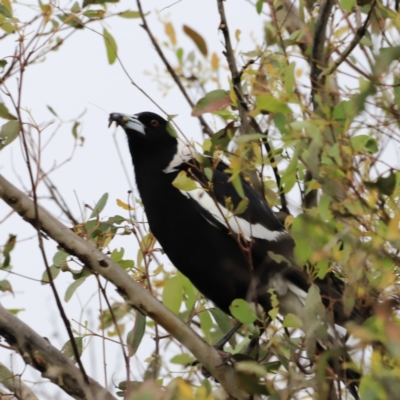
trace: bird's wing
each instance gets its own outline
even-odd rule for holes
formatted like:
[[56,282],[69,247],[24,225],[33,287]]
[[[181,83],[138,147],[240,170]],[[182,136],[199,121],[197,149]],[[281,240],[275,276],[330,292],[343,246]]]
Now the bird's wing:
[[[303,305],[311,282],[310,278],[306,272],[295,263],[293,252],[295,244],[292,238],[281,223],[276,217],[264,198],[260,195],[241,176],[241,182],[247,205],[245,209],[240,210],[240,204],[243,199],[238,193],[231,181],[232,176],[229,172],[228,166],[221,161],[213,171],[212,183],[211,187],[202,170],[195,161],[190,161],[185,168],[187,172],[197,183],[198,189],[183,192],[206,220],[217,228],[239,235],[251,243],[252,256],[265,266],[265,282],[268,287],[274,287],[279,294],[279,287],[282,287],[282,292],[292,292]],[[314,283],[319,287],[324,305],[333,311],[337,323],[342,324],[350,318],[344,313],[342,299],[343,289],[343,282],[331,272],[323,279],[315,279]],[[357,306],[352,312],[350,319],[357,321],[365,320],[366,316]],[[290,310],[293,304],[288,304],[287,311],[292,312]],[[283,256],[283,261],[279,261],[279,256]],[[265,258],[265,264],[259,261]],[[294,303],[288,296],[289,303]]]
[[210,185],[202,170],[199,168],[197,163],[188,162],[185,168],[189,176],[198,183],[198,189],[187,191],[182,191],[187,197],[191,199],[198,210],[209,222],[221,228],[225,228],[234,233],[240,235],[248,241],[259,239],[269,241],[276,241],[287,234],[283,226],[275,216],[271,209],[264,199],[240,176],[240,179],[244,194],[244,199],[240,196],[231,181],[232,176],[229,174],[227,165],[222,162],[218,163],[217,167],[213,170],[212,185]]

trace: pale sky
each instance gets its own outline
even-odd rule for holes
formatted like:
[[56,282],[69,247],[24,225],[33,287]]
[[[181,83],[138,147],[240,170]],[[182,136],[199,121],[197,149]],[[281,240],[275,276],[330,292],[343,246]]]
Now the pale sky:
[[[31,112],[36,122],[44,125],[55,119],[46,106],[51,106],[63,120],[72,120],[85,111],[79,131],[85,138],[84,146],[77,149],[72,160],[50,176],[78,219],[80,206],[86,203],[93,206],[105,192],[109,192],[109,200],[102,216],[127,215],[116,204],[116,199],[126,200],[130,185],[124,173],[113,139],[114,132],[129,174],[129,179],[133,183],[133,172],[123,129],[108,128],[108,113],[113,112],[137,113],[143,111],[158,111],[152,103],[133,87],[118,62],[112,66],[108,65],[103,37],[88,29],[77,32],[56,51],[49,54],[44,61],[26,69],[22,105]],[[89,25],[91,29],[101,33],[105,26],[117,41],[121,61],[133,80],[147,92],[169,114],[179,114],[175,120],[188,138],[199,141],[201,130],[197,119],[190,116],[190,108],[177,88],[171,89],[166,97],[161,94],[153,77],[156,65],[161,72],[164,68],[140,24],[140,20],[115,17]],[[218,31],[219,19],[216,0],[183,0],[174,4],[174,0],[168,1],[145,0],[144,9],[151,12],[146,18],[154,34],[162,43],[166,38],[161,20],[170,20],[175,27],[178,42],[186,51],[195,50],[198,58],[202,57],[191,40],[182,32],[182,26],[186,24],[201,34],[206,40],[209,53],[216,52],[223,63],[223,37]],[[19,317],[59,349],[68,339],[49,286],[0,271],[0,279],[9,279],[16,294],[0,293],[1,303],[8,308],[24,308]],[[41,279],[44,267],[34,230],[14,214],[0,226],[0,244],[4,245],[10,233],[17,234],[20,241],[12,253],[13,272],[36,279]],[[253,50],[256,42],[262,44],[264,15],[259,16],[249,1],[225,1],[232,39],[237,28],[242,31],[237,53]],[[88,319],[90,328],[98,329],[98,315],[97,288],[91,277],[64,306],[69,318],[83,322]],[[0,173],[17,186],[30,185],[20,143],[18,139],[0,152]],[[73,148],[72,122],[61,128],[44,152],[42,165],[46,170],[68,158]],[[104,384],[101,341],[96,339],[83,354],[83,361],[90,376]],[[108,388],[126,378],[119,346],[107,344]],[[154,349],[154,342],[150,338],[141,344],[138,355],[131,360],[134,378],[140,379],[146,364],[140,361],[150,356]],[[114,239],[110,248],[125,247],[125,258],[136,260],[137,247],[133,235]],[[2,350],[0,354],[0,362],[13,367],[17,374],[25,370],[18,357]],[[62,400],[71,398],[48,383],[37,387],[39,398],[55,398],[47,393],[57,393],[56,398]],[[62,299],[66,289],[73,281],[70,274],[61,272],[55,282]],[[110,12],[136,10],[136,3],[123,0],[119,3],[109,5]],[[17,36],[10,35],[6,46],[2,40],[0,59],[12,54]],[[46,243],[47,256],[50,261],[56,250],[56,244],[49,239]],[[33,382],[42,381],[29,367],[22,377]],[[22,21],[26,18],[27,8],[15,8],[15,15]],[[9,207],[0,201],[0,221],[10,212]],[[42,132],[42,140],[46,140],[54,130],[51,126]],[[59,212],[49,201],[41,201],[50,211]],[[14,90],[16,77],[7,80],[9,90]],[[165,51],[172,65],[178,62],[171,52]],[[121,299],[111,288],[110,299]],[[14,112],[6,97],[2,94],[0,98]],[[90,300],[90,304],[81,316],[81,307]],[[73,2],[62,3],[62,7],[72,8]],[[226,89],[229,85],[223,76],[221,83]],[[39,193],[46,193],[45,187],[39,186]],[[200,93],[192,92],[194,98]],[[179,365],[174,370],[181,371]]]

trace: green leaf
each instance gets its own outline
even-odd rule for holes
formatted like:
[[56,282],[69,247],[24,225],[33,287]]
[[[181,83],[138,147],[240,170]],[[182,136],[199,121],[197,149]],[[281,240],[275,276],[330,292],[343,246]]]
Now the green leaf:
[[74,138],[77,139],[78,139],[78,132],[77,130],[80,124],[80,122],[75,122],[72,128],[72,133]]
[[11,285],[9,281],[7,280],[0,280],[0,291],[5,292],[5,291],[9,291],[9,292],[13,293],[13,290]]
[[51,106],[47,105],[48,110],[55,116],[58,118],[58,116],[56,112],[55,111]]
[[210,343],[211,337],[211,330],[214,326],[213,322],[209,313],[208,310],[202,309],[201,310],[198,314],[198,316],[200,320],[200,326],[208,342],[209,341]]
[[251,304],[246,301],[242,299],[235,299],[229,307],[231,313],[234,318],[243,323],[248,324],[252,323],[257,320],[257,316],[254,310],[254,305],[252,302]]
[[294,314],[288,313],[285,317],[283,324],[283,327],[291,328],[295,328],[296,329],[301,328],[302,324],[302,322],[300,318]]
[[263,8],[264,0],[257,0],[256,5],[256,10],[258,14],[261,14]]
[[[127,12],[124,12],[117,14],[119,17],[130,19],[140,18],[141,16],[139,11],[125,11]],[[144,14],[147,15],[148,13]]]
[[119,265],[125,270],[132,269],[134,266],[134,261],[132,260],[122,260],[118,262],[118,266]]
[[341,6],[343,10],[349,13],[352,12],[353,8],[356,4],[355,0],[341,0],[340,3]]
[[379,50],[379,54],[376,59],[376,63],[374,67],[374,71],[375,75],[380,76],[387,70],[392,62],[399,59],[400,57],[400,46],[392,46],[394,47],[380,48]]
[[282,102],[270,95],[265,95],[257,97],[256,102],[257,108],[261,110],[270,112],[275,113],[291,113],[291,109],[290,108],[286,103]]
[[19,121],[15,120],[13,120],[8,122],[1,127],[0,136],[0,150],[1,150],[8,145],[18,137],[19,131]]
[[11,256],[10,254],[14,248],[16,243],[16,240],[17,236],[9,233],[9,237],[3,248],[3,262],[2,266],[0,263],[1,268],[4,269],[11,269],[10,260],[11,262]]
[[178,276],[174,276],[166,281],[162,296],[162,298],[164,305],[176,314],[179,314],[180,307],[183,300],[182,287],[182,283]]
[[101,212],[104,208],[107,202],[108,198],[108,193],[105,193],[100,199],[97,203],[92,212],[90,216],[90,218],[97,218]]
[[73,282],[66,290],[64,298],[65,302],[68,302],[71,298],[74,293],[79,286],[85,281],[86,277],[82,277]]
[[180,190],[185,191],[189,191],[197,189],[199,189],[199,187],[196,183],[195,181],[188,177],[186,172],[185,171],[181,171],[177,176],[172,183],[173,186]]
[[7,60],[1,59],[0,60],[0,64],[1,72],[3,71],[4,67],[8,64]]
[[0,104],[0,117],[5,119],[12,120],[17,120],[17,119],[14,115],[10,114],[5,104],[1,103]]
[[11,10],[8,9],[5,5],[1,4],[0,5],[0,14],[7,18],[12,18],[13,16]]
[[207,46],[205,41],[202,36],[191,28],[184,24],[183,29],[184,33],[191,38],[198,48],[204,57],[206,57],[208,53]]
[[232,176],[232,178],[230,178],[230,180],[236,191],[241,198],[245,198],[245,195],[240,175],[235,175],[237,176]]
[[111,66],[115,61],[116,61],[117,57],[118,48],[115,40],[112,35],[108,32],[108,30],[104,28],[103,31],[103,35],[107,53],[108,61]]
[[170,135],[171,136],[175,138],[178,138],[178,135],[172,123],[169,121],[167,124],[166,129],[167,131]]
[[71,8],[71,12],[76,13],[82,12],[81,11],[81,9],[78,3],[79,2],[75,2]]
[[120,1],[118,0],[84,0],[83,3],[82,8],[86,8],[85,7],[92,4],[95,5],[103,4],[108,3],[115,3]]
[[85,16],[92,19],[99,18],[101,18],[100,19],[104,17],[105,11],[103,10],[89,10],[87,11],[86,11],[82,14]]
[[240,361],[235,364],[235,369],[236,371],[245,372],[250,372],[256,375],[261,378],[264,378],[267,372],[263,366],[254,361]]
[[[70,340],[68,340],[64,345],[62,348],[61,352],[66,356],[76,362],[75,356],[72,345]],[[74,339],[78,352],[79,356],[81,356],[83,351],[83,338],[81,337],[74,337]]]
[[62,250],[58,250],[53,257],[53,263],[56,267],[60,267],[63,262],[65,261],[69,254]]
[[316,348],[316,342],[324,342],[328,337],[327,324],[325,323],[326,317],[326,310],[322,302],[322,301],[319,289],[315,284],[312,284],[307,295],[304,308],[304,320],[303,329],[306,335],[306,348],[308,357],[312,358],[314,356]]
[[357,152],[359,152],[373,154],[379,151],[377,140],[367,135],[357,135],[359,136],[355,136],[350,139],[350,143],[353,149]]
[[221,89],[217,89],[210,92],[206,94],[203,98],[199,100],[195,106],[192,111],[192,116],[199,116],[205,113],[211,113],[211,112],[223,109],[229,106],[231,102],[229,92]]
[[245,196],[239,203],[234,211],[233,215],[239,215],[245,212],[248,206],[249,202],[249,201]]
[[[218,326],[224,334],[228,332],[232,327],[232,323],[230,317],[229,319],[228,315],[218,308],[211,308],[209,310],[216,322]],[[232,336],[229,342],[233,348],[236,346],[236,341],[235,336]]]
[[[51,275],[54,281],[54,279],[58,276],[61,268],[54,265],[53,265],[49,267]],[[45,285],[50,283],[50,280],[48,274],[46,269],[42,274],[41,285]]]
[[146,316],[141,313],[137,310],[136,315],[135,323],[133,329],[128,333],[126,342],[128,346],[129,352],[129,357],[131,357],[136,354],[136,353],[143,338],[145,332],[146,324]]
[[267,137],[267,135],[255,133],[251,133],[253,134],[246,134],[238,136],[234,138],[234,142],[239,143],[244,143],[256,140],[262,139],[266,139]]
[[285,89],[287,94],[290,95],[294,93],[295,85],[295,68],[296,64],[292,61],[285,69],[285,81],[284,79]]
[[119,249],[121,250],[115,249],[113,250],[110,257],[112,261],[116,262],[117,263],[122,260],[122,258],[124,254],[124,248]]
[[170,362],[173,364],[183,365],[186,366],[192,364],[195,360],[191,355],[183,353],[175,356],[171,358]]
[[83,23],[78,16],[73,13],[69,14],[63,14],[57,15],[57,18],[61,20],[64,23],[76,29],[82,29],[84,28],[84,24]]
[[396,179],[397,181],[396,175],[393,171],[386,177],[379,177],[376,182],[364,182],[365,185],[371,189],[376,189],[380,193],[384,195],[391,196],[396,186]]

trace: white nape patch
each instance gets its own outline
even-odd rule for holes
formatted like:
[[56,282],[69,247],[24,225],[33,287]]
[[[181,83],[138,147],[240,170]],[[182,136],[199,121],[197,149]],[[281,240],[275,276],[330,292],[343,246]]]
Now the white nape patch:
[[169,173],[177,171],[176,168],[177,167],[187,161],[188,161],[193,158],[194,152],[193,148],[190,144],[184,143],[182,143],[182,141],[178,139],[178,146],[177,151],[169,165],[162,171],[165,173]]
[[196,182],[199,187],[199,189],[188,191],[181,191],[181,193],[199,203],[201,207],[208,211],[217,221],[224,225],[235,233],[243,236],[250,241],[252,237],[271,241],[277,241],[281,236],[286,234],[286,231],[271,231],[260,224],[252,224],[239,216],[235,215],[223,206],[219,204],[217,205],[213,198],[209,195],[205,189],[201,188],[200,184]]

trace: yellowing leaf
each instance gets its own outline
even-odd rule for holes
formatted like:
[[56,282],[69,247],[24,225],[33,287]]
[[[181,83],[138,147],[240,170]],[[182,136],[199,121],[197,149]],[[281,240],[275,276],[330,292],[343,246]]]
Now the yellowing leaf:
[[387,235],[386,239],[389,240],[399,240],[400,238],[400,231],[399,227],[400,219],[400,215],[396,215],[395,217],[390,220],[388,227]]
[[178,386],[180,394],[184,397],[189,398],[193,398],[193,394],[191,386],[183,380],[181,378],[178,382]]
[[0,4],[0,14],[7,18],[12,18],[12,15],[11,10],[4,5],[2,4]]
[[135,210],[135,208],[123,202],[122,200],[118,199],[117,198],[117,202],[116,200],[118,206],[126,210],[131,211]]
[[219,64],[219,60],[218,56],[215,52],[212,54],[211,61],[211,66],[213,70],[218,70]]
[[204,40],[202,36],[188,26],[184,25],[183,28],[184,33],[192,39],[202,54],[206,57],[208,53],[206,42]]
[[235,34],[235,38],[238,43],[240,40],[241,31],[240,29],[236,29]]
[[175,45],[176,45],[177,41],[176,40],[176,36],[175,31],[173,25],[169,22],[165,24],[165,32],[169,38],[172,44]]
[[12,8],[11,4],[9,0],[2,0],[1,3],[8,9],[12,16]]
[[108,30],[104,28],[103,33],[103,35],[106,47],[108,61],[110,65],[114,63],[116,61],[117,57],[117,52],[118,50],[116,42],[112,35],[108,32]]
[[194,190],[199,188],[195,181],[188,177],[185,171],[181,171],[177,176],[172,183],[173,186],[180,190],[187,191],[189,191]]
[[139,11],[128,11],[117,14],[120,17],[130,19],[136,18],[140,18],[141,16]]

